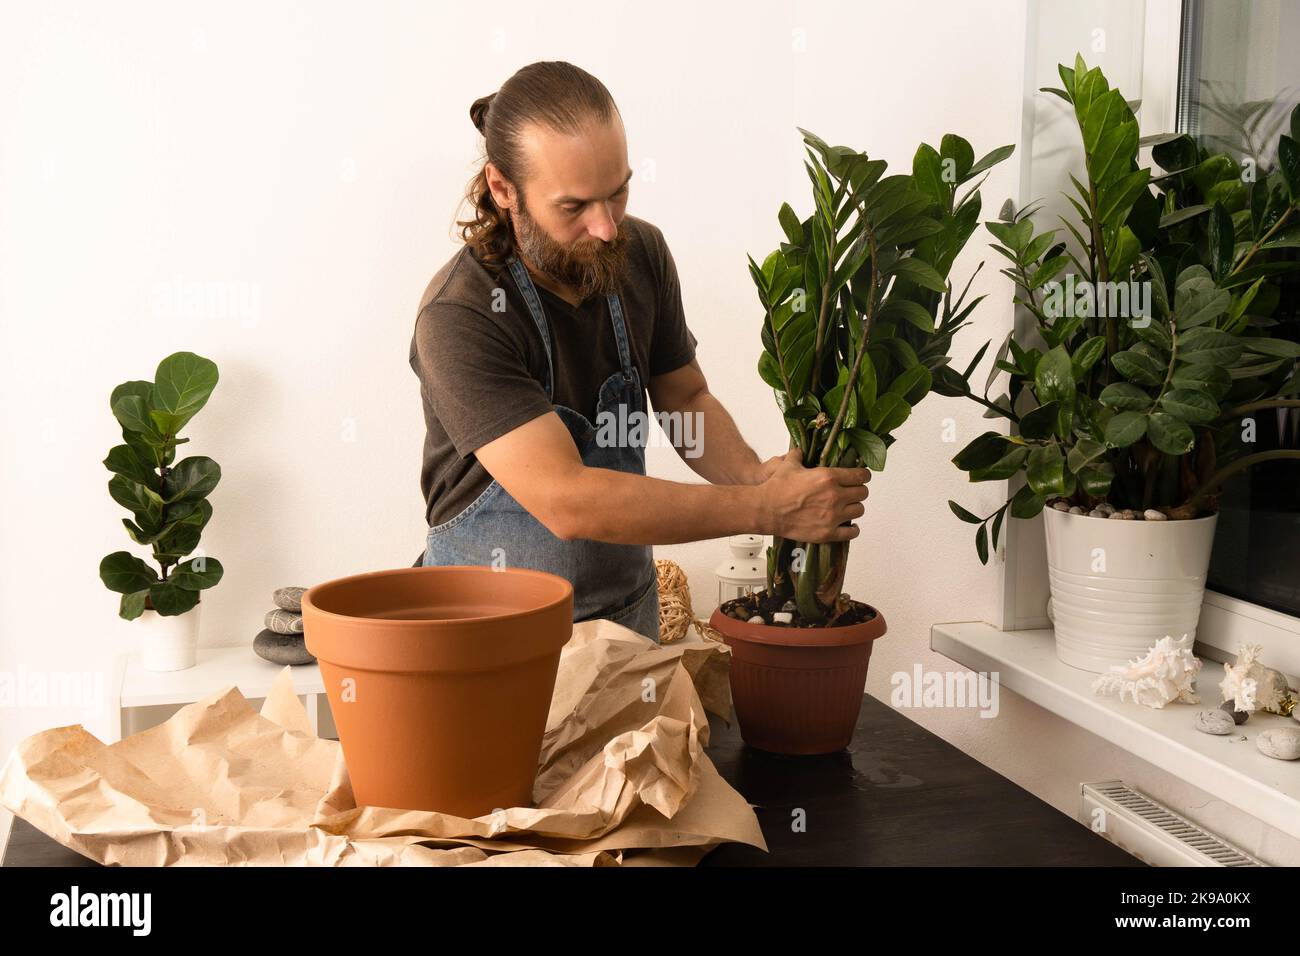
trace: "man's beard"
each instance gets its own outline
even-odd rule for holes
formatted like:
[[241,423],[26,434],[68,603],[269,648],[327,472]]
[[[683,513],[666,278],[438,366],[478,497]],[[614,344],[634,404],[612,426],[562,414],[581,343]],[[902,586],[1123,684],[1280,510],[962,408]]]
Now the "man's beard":
[[627,234],[620,223],[615,239],[609,242],[589,238],[571,249],[551,238],[528,212],[521,196],[518,210],[512,214],[516,222],[520,250],[533,266],[553,280],[576,289],[583,300],[594,294],[608,295],[616,293],[627,268]]

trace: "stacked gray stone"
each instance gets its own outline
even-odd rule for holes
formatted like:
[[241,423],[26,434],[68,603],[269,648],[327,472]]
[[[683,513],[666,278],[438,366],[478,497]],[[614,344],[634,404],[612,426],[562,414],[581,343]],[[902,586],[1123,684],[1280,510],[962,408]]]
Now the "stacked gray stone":
[[254,651],[262,658],[276,664],[284,665],[313,664],[317,659],[306,649],[301,608],[301,599],[306,587],[283,587],[275,590],[273,596],[275,608],[267,612],[264,621],[265,628],[257,634],[253,644]]

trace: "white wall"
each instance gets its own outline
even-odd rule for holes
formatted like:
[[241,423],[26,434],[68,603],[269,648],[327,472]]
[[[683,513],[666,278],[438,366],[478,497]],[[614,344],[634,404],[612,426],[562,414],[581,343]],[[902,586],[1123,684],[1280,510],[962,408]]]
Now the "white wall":
[[[211,455],[224,469],[202,548],[225,565],[225,580],[204,596],[203,645],[251,642],[276,587],[413,562],[425,532],[418,478],[423,428],[416,380],[406,363],[415,307],[428,278],[455,250],[450,227],[480,145],[467,106],[533,59],[570,59],[603,78],[624,113],[635,179],[630,209],[663,228],[680,268],[687,311],[710,381],[762,455],[783,451],[786,442],[769,390],[757,379],[758,313],[744,258],[775,246],[780,201],[809,206],[796,123],[907,168],[917,142],[957,129],[981,152],[1015,139],[1023,4],[747,4],[741,7],[588,2],[557,18],[528,3],[501,4],[491,14],[462,4],[237,3],[204,10],[172,4],[39,4],[13,9],[0,36],[2,385],[6,433],[1,631],[6,669],[100,669],[136,638],[96,574],[102,555],[130,548],[100,461],[121,436],[106,401],[118,382],[151,376],[161,357],[185,348],[216,360],[222,377],[208,405],[189,426],[186,453]],[[989,616],[996,570],[979,566],[966,532],[944,504],[961,482],[938,435],[942,417],[953,415],[966,435],[982,425],[976,410],[933,396],[904,428],[889,469],[874,478],[866,533],[855,550],[850,591],[880,604],[892,625],[879,670],[902,666],[923,650],[930,621]],[[6,708],[0,745],[53,723],[98,721],[98,715]],[[662,551],[687,567],[703,597],[722,546],[716,542]],[[693,478],[669,449],[650,449],[656,475]],[[992,207],[1016,189],[1009,163],[986,186]],[[1009,291],[1001,286],[982,314],[992,326],[1004,322]],[[184,301],[193,289],[230,298],[207,314]],[[971,355],[983,334],[968,330],[958,345]],[[972,506],[994,502],[993,488],[966,496]]]
[[[762,456],[783,452],[787,441],[769,391],[757,377],[759,312],[744,262],[780,241],[775,212],[784,199],[804,213],[809,205],[797,124],[908,169],[916,143],[959,131],[979,154],[1020,137],[1027,11],[1024,0],[843,3],[647,4],[608,1],[567,4],[562,18],[533,4],[235,3],[203,9],[167,4],[35,4],[10,10],[0,37],[0,401],[5,421],[5,465],[0,477],[0,670],[103,670],[136,639],[96,572],[103,554],[129,548],[101,461],[120,436],[106,399],[124,379],[151,378],[159,358],[191,349],[219,363],[221,384],[189,428],[186,453],[212,456],[224,469],[202,548],[225,565],[225,580],[204,596],[203,645],[251,642],[276,587],[413,563],[425,532],[418,479],[423,429],[417,383],[406,362],[416,303],[430,276],[455,250],[450,226],[480,145],[466,109],[528,61],[566,58],[602,77],[624,115],[635,177],[629,209],[663,228],[679,268],[687,313],[709,381]],[[983,515],[1004,501],[1004,485],[968,485],[948,459],[989,424],[974,405],[931,395],[900,431],[886,470],[874,476],[861,538],[855,543],[846,590],[882,609],[890,629],[874,653],[867,690],[888,700],[892,672],[957,667],[927,648],[931,623],[1000,617],[999,568],[977,562],[970,528],[949,513],[949,496]],[[981,720],[971,711],[908,711],[908,715],[1073,814],[1079,780],[1124,775],[1115,751],[1008,693],[998,720]],[[1011,326],[1010,291],[991,255],[975,291],[990,293],[974,327],[957,337],[956,365]],[[79,721],[102,733],[100,714],[67,708],[0,708],[0,748],[44,727]],[[709,614],[721,541],[658,549],[688,570],[700,614]],[[1017,162],[1003,163],[983,188],[988,216],[1021,187]],[[684,481],[694,478],[669,449],[650,448],[651,473]],[[194,289],[232,297],[208,313],[173,300]],[[964,278],[983,255],[981,231],[954,272]]]

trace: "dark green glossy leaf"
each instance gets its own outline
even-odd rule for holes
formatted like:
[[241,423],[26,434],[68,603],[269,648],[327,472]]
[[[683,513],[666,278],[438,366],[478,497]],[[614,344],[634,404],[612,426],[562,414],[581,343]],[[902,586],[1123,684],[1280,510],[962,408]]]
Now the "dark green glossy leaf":
[[1177,335],[1178,359],[1195,364],[1212,364],[1226,367],[1236,361],[1242,352],[1243,346],[1235,336],[1210,327],[1200,326]]
[[156,371],[153,395],[153,408],[166,413],[169,427],[160,430],[165,434],[175,435],[207,402],[218,381],[218,371],[215,363],[192,352],[183,351],[174,353],[161,361]]
[[1162,367],[1147,354],[1134,348],[1117,353],[1111,359],[1113,365],[1129,381],[1145,385],[1159,385],[1163,380],[1166,370]]
[[1183,455],[1194,447],[1194,435],[1191,428],[1183,421],[1166,412],[1158,411],[1152,413],[1149,417],[1147,432],[1152,444],[1159,450],[1171,455]]
[[159,578],[157,572],[140,558],[125,551],[119,551],[108,555],[101,560],[99,572],[102,581],[109,590],[122,594],[133,593],[147,588]]
[[1012,444],[1004,434],[988,431],[976,437],[951,460],[962,472],[991,465],[1003,456],[1008,445]]
[[1065,460],[1057,444],[1035,446],[1028,456],[1026,471],[1026,479],[1035,494],[1045,497],[1052,494],[1066,494]]
[[1099,394],[1098,399],[1102,404],[1121,411],[1129,410],[1142,411],[1148,410],[1152,403],[1151,396],[1144,390],[1138,386],[1127,382],[1116,382],[1108,385]]
[[1205,392],[1187,388],[1173,388],[1161,396],[1160,405],[1165,411],[1184,422],[1199,423],[1212,421],[1220,414],[1217,402]]
[[1029,439],[1046,439],[1052,435],[1057,422],[1060,405],[1057,401],[1051,401],[1024,414],[1021,418],[1019,425],[1019,431],[1022,437]]
[[190,590],[197,591],[213,587],[221,580],[224,570],[221,564],[216,558],[204,556],[197,558],[193,558],[180,563],[169,573],[169,580],[175,585]]
[[150,599],[154,609],[162,616],[172,616],[181,614],[193,608],[199,601],[199,591],[186,589],[170,582],[158,582],[149,588]]
[[1231,216],[1221,202],[1216,202],[1209,217],[1207,225],[1207,242],[1210,261],[1209,266],[1212,275],[1217,279],[1226,274],[1232,267],[1234,259],[1234,230]]
[[1112,448],[1126,447],[1141,439],[1146,432],[1148,417],[1145,413],[1133,411],[1122,411],[1110,419],[1105,429],[1105,443]]
[[969,480],[973,482],[996,480],[1005,480],[1011,477],[1023,468],[1030,450],[1026,445],[1012,445],[1005,455],[996,462],[986,468],[972,469],[969,474]]

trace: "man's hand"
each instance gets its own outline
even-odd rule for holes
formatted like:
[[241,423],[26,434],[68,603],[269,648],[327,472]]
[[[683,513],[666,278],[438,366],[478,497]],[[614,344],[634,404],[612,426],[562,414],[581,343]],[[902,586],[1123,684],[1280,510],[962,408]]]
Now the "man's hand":
[[862,503],[869,495],[866,484],[871,478],[871,470],[864,468],[803,467],[801,450],[794,448],[783,457],[770,459],[762,464],[769,474],[759,487],[767,514],[766,525],[775,529],[773,533],[781,537],[815,543],[849,540],[858,536],[860,528],[847,522],[864,514],[866,508]]
[[749,533],[774,534],[802,541],[821,542],[846,540],[858,536],[859,528],[845,523],[863,514],[870,471],[864,468],[804,468],[799,450],[756,466],[771,472],[761,484],[685,484],[584,464],[566,427],[554,411],[540,416],[481,446],[474,452],[483,466],[525,509],[561,540],[586,539],[625,544],[672,544]]
[[778,455],[761,462],[755,466],[749,484],[761,484],[769,479],[785,462],[786,456]]

